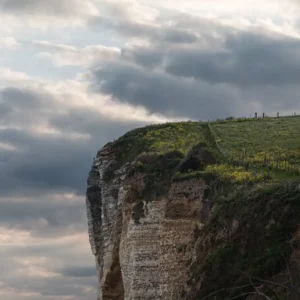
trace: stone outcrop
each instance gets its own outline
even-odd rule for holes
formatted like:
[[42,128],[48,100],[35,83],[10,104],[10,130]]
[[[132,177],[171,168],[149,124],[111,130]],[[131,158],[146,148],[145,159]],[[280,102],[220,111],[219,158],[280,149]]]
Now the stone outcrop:
[[[188,265],[191,260],[195,241],[195,234],[202,225],[201,220],[201,205],[205,187],[203,179],[194,179],[182,182],[175,182],[170,185],[168,193],[149,200],[142,199],[138,195],[144,184],[143,174],[138,173],[128,179],[129,164],[116,169],[112,173],[111,168],[115,163],[115,157],[112,149],[106,147],[99,152],[89,175],[86,203],[89,227],[89,234],[92,250],[96,258],[100,289],[98,299],[103,300],[113,299],[138,300],[148,300],[153,299],[174,300],[181,299],[188,277]],[[110,172],[110,176],[106,175]]]
[[[184,135],[178,140],[178,133],[181,128],[176,124],[174,134],[170,139],[171,147],[166,147],[166,143],[161,141],[155,142],[155,134],[161,136],[162,132],[148,134],[149,128],[140,129],[125,135],[116,142],[108,144],[99,151],[89,174],[86,201],[90,242],[92,251],[95,256],[99,282],[99,291],[98,300],[194,300],[211,299],[215,300],[234,299],[248,300],[279,299],[293,300],[300,299],[300,241],[299,237],[300,195],[300,181],[261,182],[251,181],[240,183],[231,179],[222,177],[222,172],[229,166],[218,161],[214,150],[209,144],[192,139],[184,151],[177,150],[189,136],[189,131],[183,131]],[[153,151],[153,146],[160,147],[160,151]],[[213,172],[214,168],[218,169],[219,173]],[[164,139],[170,134],[166,131]]]

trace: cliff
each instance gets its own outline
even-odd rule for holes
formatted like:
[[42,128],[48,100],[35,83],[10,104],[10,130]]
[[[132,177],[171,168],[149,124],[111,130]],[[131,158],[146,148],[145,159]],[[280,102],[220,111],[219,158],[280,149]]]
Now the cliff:
[[212,135],[207,124],[188,122],[150,126],[131,131],[116,141],[106,145],[98,152],[89,175],[86,201],[91,248],[95,256],[99,281],[99,300],[138,300],[162,299],[166,300],[193,299],[300,299],[299,288],[299,236],[298,224],[300,209],[300,186],[298,180],[279,181],[263,170],[251,170],[227,164],[212,139]]

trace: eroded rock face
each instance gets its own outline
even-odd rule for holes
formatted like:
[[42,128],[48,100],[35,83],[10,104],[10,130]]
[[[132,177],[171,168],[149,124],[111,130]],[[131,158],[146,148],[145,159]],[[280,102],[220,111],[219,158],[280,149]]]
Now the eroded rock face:
[[115,164],[115,157],[112,149],[106,147],[99,152],[89,176],[86,202],[91,246],[96,259],[99,281],[99,293],[98,300],[148,300],[153,299],[174,300],[181,299],[186,291],[186,284],[188,277],[189,262],[192,260],[194,245],[196,241],[195,234],[201,226],[202,207],[205,184],[201,179],[192,179],[188,181],[171,183],[166,194],[146,201],[139,196],[144,184],[144,177],[139,173],[128,179],[129,164],[117,169],[110,168]]
[[[261,300],[261,293],[265,293],[268,297],[271,290],[281,299],[295,300],[300,298],[300,262],[299,222],[300,206],[300,186],[298,182],[282,183],[256,187],[221,184],[215,177],[206,178],[207,184],[200,177],[191,179],[189,174],[184,181],[172,181],[171,177],[176,172],[171,163],[177,154],[171,152],[167,155],[140,154],[134,162],[125,164],[120,162],[120,152],[116,154],[116,148],[108,145],[98,153],[89,175],[86,202],[91,247],[96,259],[99,281],[99,300],[184,300],[207,299],[210,294],[219,300],[239,297],[242,293],[248,299]],[[189,170],[191,165],[201,163],[203,156],[197,154],[189,155],[180,166]],[[261,279],[259,296],[256,286],[249,285],[249,276]],[[181,176],[173,180],[183,180]],[[236,290],[236,282],[241,283]]]

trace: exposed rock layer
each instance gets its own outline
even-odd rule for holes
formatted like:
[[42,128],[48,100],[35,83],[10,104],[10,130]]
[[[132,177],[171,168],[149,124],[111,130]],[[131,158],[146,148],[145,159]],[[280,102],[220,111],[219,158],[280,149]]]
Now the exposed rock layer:
[[94,163],[88,179],[87,200],[87,206],[90,240],[97,264],[100,290],[98,300],[114,299],[137,300],[148,300],[153,299],[176,300],[180,298],[188,278],[188,266],[192,256],[193,246],[195,242],[195,234],[201,225],[201,205],[205,187],[204,181],[200,179],[194,179],[187,182],[172,183],[167,194],[148,201],[137,197],[144,184],[142,175],[138,174],[128,180],[126,175],[130,166],[126,165],[115,171],[111,179],[105,181],[105,174],[115,160],[113,151],[105,147],[98,155]]
[[[146,155],[134,162],[119,164],[115,148],[109,145],[98,152],[89,175],[86,203],[91,247],[96,259],[99,281],[99,293],[98,300],[178,300],[213,299],[220,300],[234,298],[243,294],[239,299],[256,300],[265,299],[273,294],[280,299],[295,300],[300,298],[299,230],[300,202],[300,186],[298,182],[283,183],[265,186],[233,186],[220,185],[213,180],[206,183],[203,179],[190,177],[181,181],[171,181],[159,176],[157,190],[151,185],[149,198],[145,193],[145,186],[149,193],[148,176],[133,166],[150,158]],[[188,156],[183,165],[189,169],[194,156]],[[159,157],[161,164],[167,156]],[[148,165],[153,165],[153,157],[149,160]]]

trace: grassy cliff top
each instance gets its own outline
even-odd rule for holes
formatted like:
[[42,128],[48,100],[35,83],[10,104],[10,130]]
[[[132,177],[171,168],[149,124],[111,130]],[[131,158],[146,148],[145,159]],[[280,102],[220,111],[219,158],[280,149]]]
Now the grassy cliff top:
[[[300,116],[298,117],[286,117],[274,118],[242,119],[222,120],[210,122],[210,126],[211,134],[222,150],[228,154],[238,158],[245,152],[249,156],[254,157],[266,154],[273,157],[285,157],[296,162],[300,162]],[[122,147],[122,151],[132,151],[136,150],[144,152],[148,152],[165,153],[173,150],[177,150],[185,152],[193,146],[203,140],[204,133],[208,123],[206,122],[180,122],[176,123],[168,123],[148,126],[131,130],[114,142],[109,144],[118,147]]]
[[[188,122],[168,123],[156,125],[150,125],[142,128],[138,128],[130,131],[115,141],[108,144],[114,149],[117,156],[118,166],[134,160],[142,153],[160,155],[164,155],[173,151],[181,153],[183,157],[186,157],[191,149],[200,143],[205,143],[208,149],[213,152],[218,161],[225,163],[228,167],[224,168],[214,168],[213,171],[218,173],[221,169],[223,178],[225,168],[227,178],[230,171],[239,182],[241,177],[246,179],[254,177],[249,175],[259,172],[271,172],[274,178],[277,180],[297,178],[300,172],[300,117],[281,117],[279,118],[242,119],[222,120],[208,123],[206,122]],[[246,170],[233,168],[229,165],[246,167]]]
[[229,121],[211,123],[211,128],[213,133],[221,148],[222,148],[230,155],[237,158],[241,157],[245,151],[247,157],[257,158],[265,156],[269,157],[273,159],[280,158],[284,158],[293,163],[300,163],[300,117],[281,117],[279,118],[247,119],[240,119]]
[[118,154],[118,158],[123,162],[134,160],[140,153],[149,153],[164,154],[176,150],[185,154],[196,144],[203,140],[203,131],[201,123],[197,122],[179,122],[177,123],[170,123],[155,125],[150,125],[142,128],[138,128],[130,131],[109,145],[116,149]]

